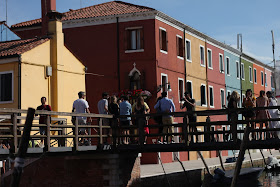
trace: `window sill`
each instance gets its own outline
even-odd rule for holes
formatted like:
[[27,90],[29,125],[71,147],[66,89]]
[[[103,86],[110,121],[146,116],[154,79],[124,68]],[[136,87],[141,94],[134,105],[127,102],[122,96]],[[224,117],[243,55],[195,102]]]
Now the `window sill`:
[[214,106],[210,106],[210,108],[216,108]]
[[257,84],[257,82],[254,82],[254,84]]
[[180,56],[177,56],[178,59],[183,60],[184,60],[184,58]]
[[168,52],[163,50],[160,50],[161,53],[168,54]]
[[125,53],[129,53],[140,52],[144,52],[144,49],[137,49],[135,50],[126,50]]
[[229,77],[232,75],[228,74],[226,75]]
[[15,102],[13,101],[0,101],[0,104],[9,104]]
[[207,68],[213,70],[213,67],[209,67]]
[[202,67],[207,67],[205,65],[201,64],[199,65]]
[[207,107],[207,105],[200,105],[203,107]]
[[186,59],[186,61],[192,63],[192,60],[188,59]]

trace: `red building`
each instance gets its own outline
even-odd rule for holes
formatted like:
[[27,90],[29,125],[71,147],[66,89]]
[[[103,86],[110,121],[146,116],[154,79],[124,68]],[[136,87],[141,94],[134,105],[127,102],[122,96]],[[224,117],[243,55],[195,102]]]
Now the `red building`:
[[[155,100],[160,94],[159,90],[166,90],[169,84],[173,90],[167,94],[174,101],[177,111],[180,111],[179,97],[182,97],[185,78],[185,69],[184,58],[178,58],[178,47],[183,51],[183,42],[179,46],[177,36],[184,37],[184,31],[173,23],[180,24],[170,17],[158,11],[151,8],[131,4],[119,1],[114,1],[76,10],[71,10],[68,12],[64,13],[63,24],[63,30],[65,38],[65,44],[84,64],[87,68],[86,85],[87,99],[89,102],[91,111],[97,112],[97,103],[101,96],[102,92],[106,91],[112,94],[127,89],[133,90],[138,89],[149,90],[153,94],[148,103],[152,109],[155,104]],[[55,9],[55,0],[48,0],[47,7],[42,6],[42,18],[13,25],[12,28],[17,34],[23,38],[44,35],[47,27],[46,22],[46,13]],[[157,154],[150,154],[148,159],[144,154],[142,162],[147,163],[157,163]],[[162,153],[161,157],[164,162],[171,162],[173,158],[172,153]],[[179,154],[181,160],[188,160],[187,152]],[[179,79],[184,81],[178,83]]]

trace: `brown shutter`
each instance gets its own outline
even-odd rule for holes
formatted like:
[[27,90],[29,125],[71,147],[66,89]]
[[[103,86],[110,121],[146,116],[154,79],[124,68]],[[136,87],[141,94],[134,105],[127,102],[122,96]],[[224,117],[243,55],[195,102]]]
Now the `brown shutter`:
[[140,40],[141,44],[140,42],[140,48],[143,49],[144,49],[144,36],[143,29],[144,28],[140,29]]

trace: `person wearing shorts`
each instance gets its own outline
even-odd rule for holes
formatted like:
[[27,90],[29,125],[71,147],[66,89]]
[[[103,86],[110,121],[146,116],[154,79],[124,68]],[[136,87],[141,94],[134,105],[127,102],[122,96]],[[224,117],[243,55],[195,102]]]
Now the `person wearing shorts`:
[[[120,115],[131,115],[132,113],[132,109],[131,105],[128,100],[128,98],[127,96],[123,96],[122,99],[123,101],[121,102],[119,108],[120,106]],[[129,135],[129,129],[126,127],[129,127],[131,123],[131,117],[123,117],[125,118],[120,118],[120,123],[122,131],[122,134],[125,135]],[[128,144],[129,142],[129,137],[124,137],[123,142],[124,144]]]
[[[85,99],[85,92],[82,92],[82,91],[78,93],[79,99],[75,100],[73,103],[73,107],[72,112],[79,113],[90,113],[88,102]],[[87,125],[87,117],[84,117],[78,116],[78,125]],[[87,129],[85,128],[79,128],[79,134],[84,135],[88,135]],[[88,141],[83,138],[82,138],[80,142],[82,146],[88,144]],[[91,122],[91,117],[90,120]]]

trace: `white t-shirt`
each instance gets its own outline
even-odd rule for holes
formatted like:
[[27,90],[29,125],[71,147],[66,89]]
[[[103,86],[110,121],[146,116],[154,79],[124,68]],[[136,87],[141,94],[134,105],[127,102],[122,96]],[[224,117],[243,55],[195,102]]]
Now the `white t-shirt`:
[[99,114],[108,114],[106,110],[104,109],[106,105],[107,109],[108,107],[108,100],[106,99],[101,99],[98,103],[98,108]]
[[[82,99],[78,99],[74,101],[73,104],[73,108],[75,108],[75,113],[86,113],[86,109],[89,108],[88,102],[86,100]],[[87,119],[87,117],[77,117],[80,119]]]

